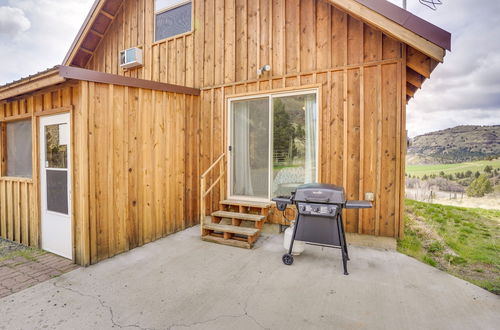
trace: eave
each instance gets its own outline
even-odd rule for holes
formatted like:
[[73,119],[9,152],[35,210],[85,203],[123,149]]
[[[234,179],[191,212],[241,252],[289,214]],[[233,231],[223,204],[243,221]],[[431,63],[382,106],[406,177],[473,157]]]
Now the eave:
[[4,86],[0,87],[0,102],[5,102],[12,98],[26,94],[35,92],[70,80],[75,81],[86,81],[137,88],[147,89],[189,95],[199,96],[201,92],[200,89],[177,85],[141,79],[106,73],[81,68],[66,66],[58,66],[58,67]]
[[110,26],[111,26],[123,3],[123,0],[96,0],[91,9],[85,21],[72,44],[62,64],[68,66],[84,67],[92,57],[105,35]]

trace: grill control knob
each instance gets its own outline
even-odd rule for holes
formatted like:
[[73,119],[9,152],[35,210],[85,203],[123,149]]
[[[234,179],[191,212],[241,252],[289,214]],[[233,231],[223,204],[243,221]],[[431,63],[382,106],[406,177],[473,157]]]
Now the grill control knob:
[[315,207],[315,212],[320,212],[320,208],[318,206],[316,209]]
[[330,208],[329,211],[330,214],[333,214],[334,213],[334,209],[332,208]]
[[302,206],[301,209],[302,211],[306,211],[306,206]]

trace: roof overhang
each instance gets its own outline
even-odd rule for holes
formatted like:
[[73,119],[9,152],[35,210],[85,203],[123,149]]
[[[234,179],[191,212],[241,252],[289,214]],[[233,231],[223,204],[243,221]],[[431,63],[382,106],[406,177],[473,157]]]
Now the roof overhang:
[[451,34],[397,6],[385,0],[328,0],[328,2],[340,9],[358,18],[379,29],[388,35],[406,44],[439,62],[443,62],[447,49],[451,50]]
[[96,0],[72,44],[66,56],[63,61],[63,65],[70,65],[80,67],[85,67],[88,62],[92,57],[95,51],[98,47],[104,36],[114,20],[121,7],[124,0]]
[[0,101],[4,101],[25,94],[34,92],[71,80],[82,81],[86,81],[131,87],[162,91],[180,94],[200,96],[200,89],[177,85],[164,83],[148,80],[128,77],[106,73],[74,67],[64,66],[58,66],[53,69],[7,85],[0,87]]
[[0,87],[0,101],[4,100],[20,95],[28,93],[61,83],[67,80],[59,75],[59,67],[56,67],[32,76],[17,81]]

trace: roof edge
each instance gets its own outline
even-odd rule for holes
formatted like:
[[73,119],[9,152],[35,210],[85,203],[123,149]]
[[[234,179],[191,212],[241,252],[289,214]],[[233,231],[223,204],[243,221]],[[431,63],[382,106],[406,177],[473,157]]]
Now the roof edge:
[[5,86],[0,87],[0,102],[4,100],[62,83],[68,80],[85,81],[138,88],[189,95],[199,96],[202,93],[200,89],[191,87],[129,77],[86,69],[69,66],[58,66],[17,81]]
[[429,41],[437,45],[446,50],[451,51],[451,33],[437,26],[402,8],[386,0],[354,0],[373,10],[378,12],[388,18],[419,35]]
[[97,8],[104,3],[104,0],[95,0],[95,1],[92,6],[76,36],[69,49],[62,63],[62,65],[69,65],[68,61],[69,62],[76,48],[76,47],[80,40],[84,32],[91,21],[92,18],[97,11]]
[[7,99],[31,92],[51,86],[52,86],[63,82],[67,80],[59,75],[60,66],[55,67],[50,69],[28,77],[16,81],[6,85],[0,87],[0,101],[3,101]]
[[[410,18],[414,21],[416,16],[408,12],[404,11],[404,15],[403,19],[397,16],[398,11],[394,10],[397,6],[388,6],[389,2],[385,0],[327,0],[328,3],[380,30],[384,33],[410,46],[433,59],[439,62],[443,62],[447,49],[425,38],[409,27]],[[429,27],[433,25],[421,19],[420,24],[424,24]],[[401,25],[407,24],[407,26]]]

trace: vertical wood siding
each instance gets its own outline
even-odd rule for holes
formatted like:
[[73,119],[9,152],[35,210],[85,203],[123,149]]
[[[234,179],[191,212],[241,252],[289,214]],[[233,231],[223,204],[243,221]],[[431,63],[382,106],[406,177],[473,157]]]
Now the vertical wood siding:
[[[367,210],[348,210],[346,216],[346,228],[349,232],[394,237],[399,235],[400,218],[399,209],[399,190],[403,188],[400,180],[401,164],[401,134],[396,127],[402,126],[401,117],[396,114],[401,103],[399,80],[400,69],[404,64],[399,60],[390,60],[375,65],[370,64],[359,67],[327,71],[263,81],[258,81],[207,89],[201,93],[201,130],[200,135],[204,137],[201,142],[201,168],[207,168],[226,148],[225,127],[227,108],[224,101],[233,95],[241,95],[258,92],[266,93],[275,91],[315,87],[320,90],[320,128],[319,135],[320,181],[344,186],[348,199],[363,199],[365,192],[373,192],[376,197],[374,208]],[[219,190],[215,189],[207,210],[209,212],[217,208]],[[276,211],[271,214],[270,221],[284,224],[281,214]]]
[[[0,103],[0,124],[6,122],[25,119],[30,119],[32,123],[32,178],[22,178],[0,177],[0,237],[30,246],[39,247],[40,241],[39,185],[39,142],[38,117],[42,115],[48,115],[63,111],[67,112],[78,106],[79,96],[79,88],[73,84],[66,84],[48,89],[7,102]],[[0,165],[0,172],[4,173],[2,168],[6,165],[3,160]],[[0,142],[0,149],[4,146]],[[0,154],[4,154],[1,149]]]
[[75,112],[74,121],[75,133],[75,188],[77,197],[75,208],[77,246],[81,246],[77,258],[82,264],[94,263],[193,225],[198,222],[197,209],[198,180],[196,175],[198,171],[197,156],[199,149],[197,129],[198,97],[156,91],[81,81],[82,111]]
[[26,245],[33,246],[38,246],[38,232],[37,228],[38,222],[38,217],[35,212],[36,208],[34,206],[36,205],[35,194],[33,187],[33,181],[28,179],[0,178],[0,237]]
[[[193,31],[155,42],[153,34],[154,25],[153,0],[127,0],[123,5],[88,65],[89,69],[133,77],[195,87],[204,87],[243,82],[257,79],[257,68],[269,63],[273,69],[264,78],[326,70],[333,68],[401,57],[401,44],[322,0],[193,0]],[[122,70],[117,62],[119,50],[140,46],[144,52],[144,66],[138,69]]]
[[[405,101],[401,95],[405,68],[404,45],[322,0],[193,0],[194,31],[153,43],[152,20],[147,20],[153,0],[130,0],[125,2],[116,19],[88,66],[91,69],[141,78],[202,88],[199,128],[201,138],[198,175],[226,150],[226,96],[258,91],[264,93],[283,88],[299,88],[310,85],[319,86],[321,91],[320,164],[321,181],[344,185],[349,199],[363,199],[365,192],[374,192],[376,197],[375,208],[361,211],[348,210],[346,229],[351,232],[397,237],[401,234],[402,201],[405,129],[404,113]],[[145,65],[137,70],[123,71],[113,62],[118,53],[113,50],[138,46],[144,49]],[[207,204],[211,210],[217,207],[219,190],[217,188]],[[258,77],[255,69],[269,63],[273,70]],[[282,222],[280,215],[276,212],[271,217],[272,222]]]

